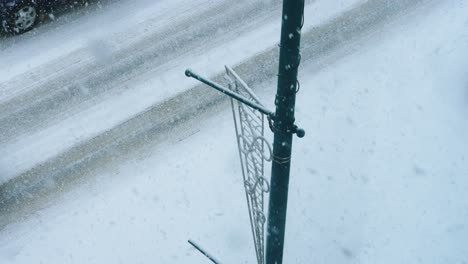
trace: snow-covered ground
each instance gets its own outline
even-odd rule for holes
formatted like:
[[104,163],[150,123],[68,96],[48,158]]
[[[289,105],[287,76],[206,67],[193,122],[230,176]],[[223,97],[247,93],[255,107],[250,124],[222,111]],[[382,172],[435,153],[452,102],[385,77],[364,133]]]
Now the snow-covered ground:
[[[339,60],[324,60],[320,67],[309,61],[301,67],[301,88],[297,103],[297,123],[308,131],[305,139],[295,139],[286,238],[285,263],[468,263],[468,198],[466,192],[468,188],[468,123],[465,118],[468,111],[468,5],[465,0],[452,0],[438,3],[393,23],[380,32],[346,47],[355,52]],[[189,237],[200,243],[224,263],[255,263],[230,112],[226,104],[220,104],[215,110],[179,126],[164,142],[150,143],[139,154],[126,158],[125,162],[109,166],[95,173],[95,178],[67,193],[27,218],[11,224],[0,232],[0,259],[2,263],[210,263],[185,242]],[[273,79],[258,90],[267,103],[273,101],[275,83]]]

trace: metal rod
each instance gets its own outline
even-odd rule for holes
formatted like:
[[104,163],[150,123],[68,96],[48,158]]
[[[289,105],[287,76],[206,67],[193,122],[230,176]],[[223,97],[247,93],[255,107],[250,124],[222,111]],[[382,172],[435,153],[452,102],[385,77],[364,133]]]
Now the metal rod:
[[194,242],[190,240],[188,240],[188,243],[191,244],[191,245],[205,256],[214,263],[216,264],[220,264],[220,262],[218,261],[203,249],[198,245]]
[[248,106],[259,111],[264,114],[268,116],[272,119],[274,119],[274,113],[263,106],[259,104],[255,103],[239,94],[232,91],[214,82],[204,78],[195,73],[189,69],[188,68],[185,72],[186,77],[191,77],[196,79],[203,83],[225,94],[238,101],[239,101]]
[[304,0],[283,0],[282,24],[279,65],[277,93],[275,101],[276,109],[275,115],[272,172],[270,186],[266,249],[266,264],[281,264],[283,259],[283,255],[285,231],[288,193],[290,172],[292,145],[292,139],[294,131],[296,90],[298,85],[297,78],[298,69],[300,61],[300,47],[301,29],[303,24]]

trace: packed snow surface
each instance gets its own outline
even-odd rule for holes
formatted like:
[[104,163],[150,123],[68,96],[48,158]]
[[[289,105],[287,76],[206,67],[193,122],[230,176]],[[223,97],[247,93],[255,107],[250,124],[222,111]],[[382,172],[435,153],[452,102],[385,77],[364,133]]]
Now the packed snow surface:
[[[307,131],[306,138],[294,140],[284,263],[468,263],[468,198],[466,192],[468,188],[468,123],[466,118],[468,108],[468,4],[462,0],[440,2],[393,23],[378,33],[358,42],[350,43],[354,52],[342,58],[324,60],[322,67],[305,63],[300,70],[301,89],[298,95],[296,111],[297,123]],[[203,116],[183,131],[177,131],[167,141],[149,146],[141,153],[98,173],[95,181],[63,195],[61,200],[4,229],[0,237],[0,261],[7,263],[210,263],[186,243],[187,239],[194,239],[224,263],[255,263],[230,109],[222,108],[218,111]],[[275,84],[273,80],[259,89],[260,96],[269,102],[273,102]]]

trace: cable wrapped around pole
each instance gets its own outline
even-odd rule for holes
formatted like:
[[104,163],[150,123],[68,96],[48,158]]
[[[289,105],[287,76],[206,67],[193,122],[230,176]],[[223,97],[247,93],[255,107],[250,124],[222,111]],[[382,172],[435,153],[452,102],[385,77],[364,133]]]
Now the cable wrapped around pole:
[[272,172],[270,184],[270,191],[267,230],[266,253],[266,264],[282,264],[283,256],[289,179],[290,171],[293,133],[297,133],[299,137],[304,135],[304,131],[298,129],[295,125],[295,106],[296,94],[299,89],[299,83],[297,79],[298,69],[300,62],[300,47],[301,31],[304,19],[304,0],[284,0],[283,5],[279,68],[277,94],[275,100],[276,110],[274,124],[274,134],[273,153]]

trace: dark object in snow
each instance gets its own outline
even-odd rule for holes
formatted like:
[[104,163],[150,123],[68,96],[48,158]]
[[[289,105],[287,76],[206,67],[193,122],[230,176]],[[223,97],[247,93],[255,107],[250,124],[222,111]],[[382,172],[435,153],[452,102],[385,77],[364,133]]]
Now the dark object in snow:
[[214,263],[216,264],[220,264],[220,262],[218,261],[203,249],[197,244],[194,242],[190,240],[188,240],[188,243],[191,244],[191,245],[205,256]]
[[10,33],[17,34],[21,34],[30,30],[36,25],[40,17],[51,14],[54,9],[55,8],[61,5],[71,5],[80,2],[84,2],[87,0],[0,0],[0,22],[3,30]]

